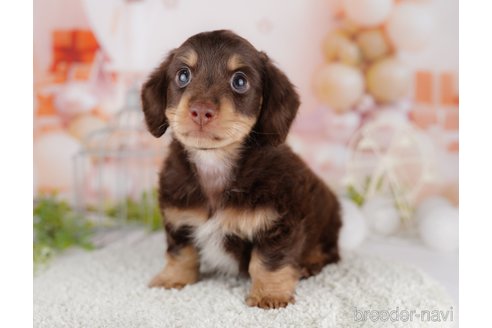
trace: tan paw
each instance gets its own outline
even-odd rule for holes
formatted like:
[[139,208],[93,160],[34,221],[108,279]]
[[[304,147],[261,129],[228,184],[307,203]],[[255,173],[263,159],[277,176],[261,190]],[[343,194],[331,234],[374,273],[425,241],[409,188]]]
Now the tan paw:
[[293,296],[264,295],[265,296],[248,296],[246,300],[247,305],[253,307],[257,307],[265,309],[273,309],[286,307],[289,303],[294,305],[295,301]]
[[192,284],[198,281],[198,277],[196,275],[190,274],[183,276],[179,277],[167,274],[166,272],[162,272],[157,275],[149,282],[148,287],[153,288],[158,287],[168,289],[181,289],[188,284]]

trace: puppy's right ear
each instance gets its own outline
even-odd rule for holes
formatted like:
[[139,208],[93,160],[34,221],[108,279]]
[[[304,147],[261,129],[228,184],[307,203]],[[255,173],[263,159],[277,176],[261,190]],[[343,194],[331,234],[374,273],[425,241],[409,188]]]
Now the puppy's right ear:
[[153,71],[146,83],[142,86],[141,97],[145,119],[149,131],[157,138],[163,135],[167,129],[169,125],[165,114],[165,110],[167,106],[167,93],[169,80],[168,75],[168,68],[174,56],[174,51],[172,51],[161,65]]

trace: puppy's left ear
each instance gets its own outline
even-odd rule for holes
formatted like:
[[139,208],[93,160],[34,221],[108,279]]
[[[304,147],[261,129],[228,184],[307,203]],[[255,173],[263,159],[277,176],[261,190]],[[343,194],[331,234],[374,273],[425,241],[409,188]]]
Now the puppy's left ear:
[[142,88],[141,95],[142,105],[146,123],[149,131],[157,138],[163,135],[168,128],[169,124],[165,115],[165,110],[167,106],[167,92],[169,80],[167,74],[168,67],[174,56],[174,52],[171,52],[163,63],[153,71],[149,78]]
[[264,67],[263,74],[263,98],[261,112],[255,128],[257,139],[262,140],[264,144],[276,146],[285,142],[290,127],[297,113],[300,104],[299,97],[294,87],[285,74],[278,69],[271,61],[265,53],[261,52],[260,55],[262,59]]

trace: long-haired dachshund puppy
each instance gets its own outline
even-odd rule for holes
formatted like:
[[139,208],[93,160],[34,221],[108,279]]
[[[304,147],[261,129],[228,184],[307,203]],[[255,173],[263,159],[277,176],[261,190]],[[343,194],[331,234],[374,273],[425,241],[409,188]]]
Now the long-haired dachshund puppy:
[[325,265],[339,260],[337,241],[341,223],[337,198],[329,189],[284,142],[299,106],[299,98],[290,81],[272,62],[265,53],[257,51],[248,41],[229,31],[222,30],[197,34],[172,51],[160,66],[152,73],[142,89],[143,110],[149,131],[156,137],[163,135],[169,126],[172,131],[173,139],[168,156],[161,171],[159,185],[159,202],[164,215],[167,243],[166,266],[150,283],[150,287],[179,288],[198,281],[200,263],[206,263],[217,271],[249,274],[253,284],[246,299],[247,305],[265,308],[284,307],[293,302],[297,280],[319,273]]

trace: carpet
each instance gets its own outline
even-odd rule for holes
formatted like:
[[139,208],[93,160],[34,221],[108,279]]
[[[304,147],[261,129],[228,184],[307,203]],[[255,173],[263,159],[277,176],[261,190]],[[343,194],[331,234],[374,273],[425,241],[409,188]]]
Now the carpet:
[[318,275],[300,282],[296,292],[296,303],[284,309],[266,310],[246,306],[244,301],[251,283],[246,279],[204,274],[200,282],[180,290],[148,289],[146,285],[151,277],[164,266],[164,238],[162,233],[149,234],[140,230],[120,235],[105,246],[92,252],[73,250],[59,257],[34,276],[34,327],[116,327],[120,328],[133,327],[300,327],[454,327],[451,319],[455,319],[450,298],[435,281],[415,268],[377,258],[345,253],[340,263],[328,266]]

